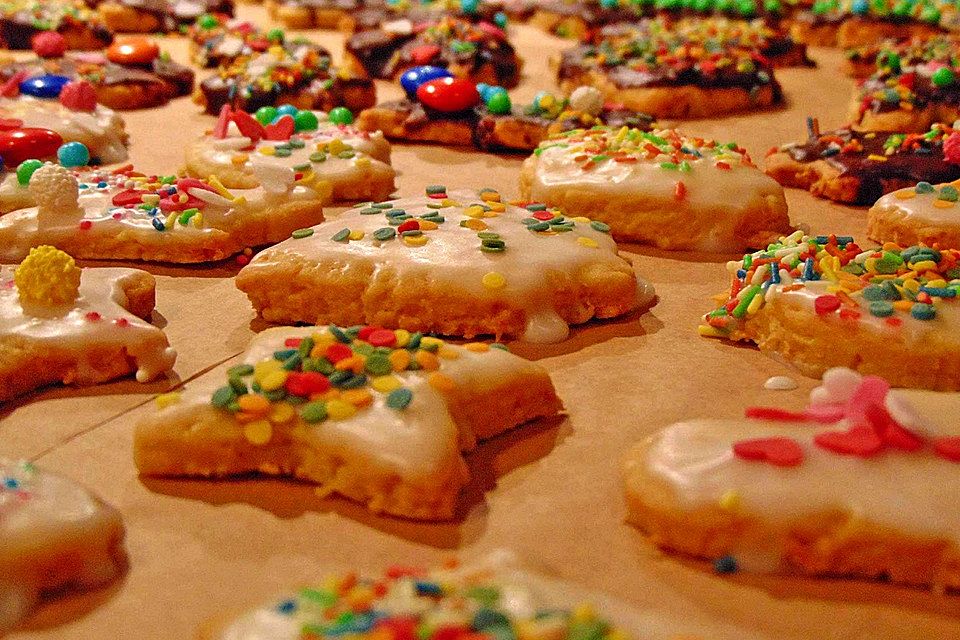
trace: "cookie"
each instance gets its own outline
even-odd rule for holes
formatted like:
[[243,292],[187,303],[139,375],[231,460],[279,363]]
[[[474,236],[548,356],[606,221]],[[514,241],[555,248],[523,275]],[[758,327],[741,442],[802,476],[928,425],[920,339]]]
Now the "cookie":
[[115,32],[130,33],[176,32],[192,23],[204,14],[213,13],[229,16],[233,16],[233,0],[108,0],[98,3],[98,10],[105,23]]
[[[390,139],[462,146],[474,146],[482,150],[531,152],[551,134],[602,124],[614,126],[632,126],[646,130],[652,127],[653,119],[649,116],[612,105],[606,105],[596,89],[585,87],[577,89],[570,101],[542,90],[531,104],[515,105],[505,88],[483,84],[475,85],[468,80],[439,77],[421,82],[423,74],[434,76],[446,71],[441,68],[427,66],[410,69],[403,77],[409,98],[386,102],[361,112],[357,125],[365,131],[381,131]],[[414,76],[417,81],[405,82]],[[468,100],[461,100],[468,93]]]
[[476,24],[470,21],[450,16],[444,16],[431,22],[415,25],[408,20],[403,24],[391,23],[390,28],[361,31],[349,37],[345,45],[344,65],[358,75],[365,73],[373,78],[397,80],[406,71],[415,66],[429,65],[446,68],[456,77],[511,88],[519,84],[522,63],[503,31],[491,23],[483,22]]
[[191,44],[191,61],[200,67],[215,68],[224,65],[229,66],[242,57],[247,57],[264,52],[272,45],[294,46],[307,43],[296,38],[290,42],[281,30],[275,29],[264,31],[251,22],[208,14],[199,18],[187,29]]
[[539,201],[604,222],[617,240],[646,243],[665,249],[730,252],[763,245],[791,228],[782,187],[756,168],[746,151],[733,143],[724,144],[686,136],[676,130],[662,129],[649,132],[629,128],[595,127],[554,136],[544,141],[523,164],[520,179],[521,198]]
[[229,192],[213,178],[208,182],[192,178],[145,176],[131,170],[120,173],[97,171],[80,175],[79,179],[63,166],[47,164],[35,170],[26,188],[36,205],[0,216],[0,261],[17,261],[32,247],[49,243],[81,259],[122,259],[182,263],[216,262],[246,249],[279,241],[295,230],[323,221],[322,204],[329,196],[329,185],[289,171],[270,171],[271,180],[262,187]]
[[62,142],[80,142],[88,149],[91,164],[112,164],[122,162],[127,158],[128,136],[123,118],[115,111],[96,102],[95,89],[86,82],[67,84],[68,88],[59,100],[42,99],[27,95],[12,97],[0,97],[0,156],[7,167],[14,168],[25,159],[34,158],[45,160],[55,158],[56,150],[50,155],[28,136],[18,136],[13,133],[24,129],[41,129],[55,132]]
[[62,57],[42,59],[38,58],[13,62],[0,66],[0,78],[7,81],[16,76],[26,74],[19,86],[20,92],[42,98],[56,98],[67,81],[86,81],[95,87],[97,102],[112,109],[122,110],[146,108],[160,106],[177,96],[189,91],[193,81],[193,71],[158,53],[154,61],[144,64],[119,64],[108,59],[106,54],[98,52],[71,52]]
[[791,32],[795,40],[809,45],[820,46],[838,46],[844,48],[867,46],[889,38],[929,37],[939,33],[955,24],[957,13],[956,7],[950,2],[942,0],[907,0],[903,2],[892,0],[876,0],[869,2],[862,0],[828,0],[813,3],[809,9],[797,11],[791,18]]
[[148,382],[172,369],[176,356],[162,331],[145,321],[154,310],[155,281],[148,273],[132,269],[79,269],[70,256],[49,246],[41,246],[31,250],[20,266],[0,266],[0,402],[49,384],[93,385],[135,373],[138,381]]
[[596,87],[608,101],[661,118],[707,118],[734,112],[761,109],[782,101],[782,93],[770,63],[758,52],[743,48],[731,41],[717,40],[711,47],[703,46],[702,35],[673,33],[669,31],[652,31],[627,40],[611,39],[596,45],[581,45],[562,53],[558,69],[558,81],[561,88],[568,92],[581,85]]
[[955,327],[960,317],[960,251],[919,246],[904,247],[888,241],[878,249],[862,249],[850,237],[804,236],[800,231],[726,266],[732,278],[731,288],[718,308],[704,316],[700,335],[757,343],[761,351],[791,365],[805,375],[818,378],[830,367],[847,366],[866,374],[882,376],[895,386],[960,391],[960,339]]
[[332,327],[275,328],[263,332],[253,341],[241,364],[192,384],[183,394],[162,395],[156,412],[140,421],[134,435],[134,460],[141,475],[219,478],[255,472],[315,483],[321,495],[339,494],[366,505],[371,511],[421,520],[450,519],[469,473],[460,451],[473,449],[477,442],[538,418],[555,415],[562,407],[544,368],[481,342],[456,346],[422,335],[367,326],[348,330]]
[[331,184],[333,201],[383,200],[393,193],[396,172],[390,165],[390,145],[379,132],[368,133],[345,123],[344,118],[353,120],[348,111],[335,111],[334,116],[342,122],[332,122],[327,113],[304,111],[282,105],[279,110],[267,106],[256,114],[266,125],[245,112],[234,112],[226,106],[213,130],[186,148],[186,175],[197,177],[216,176],[225,187],[248,189],[260,186],[262,179],[271,180],[271,170],[313,173],[311,179]]
[[43,34],[49,44],[51,32],[57,37],[52,39],[54,47],[61,50],[98,50],[112,43],[112,33],[93,11],[81,1],[68,1],[7,0],[0,5],[0,44],[5,49],[29,50],[38,35]]
[[949,64],[954,57],[960,53],[960,38],[954,35],[939,35],[895,40],[889,39],[845,50],[845,72],[856,78],[867,78],[879,70],[890,68],[896,72],[905,66],[909,67],[934,61]]
[[869,205],[886,193],[911,186],[920,181],[947,182],[960,178],[960,153],[944,156],[944,141],[952,139],[960,140],[960,135],[949,126],[938,124],[923,133],[883,133],[854,131],[848,128],[822,132],[812,119],[809,123],[809,138],[803,143],[791,143],[770,149],[764,164],[764,171],[784,186],[807,189],[814,195],[849,204]]
[[861,84],[855,93],[850,112],[850,119],[854,128],[867,131],[913,132],[924,132],[936,123],[951,123],[960,118],[960,83],[957,78],[960,69],[937,61],[933,61],[909,67],[881,69]]
[[745,419],[694,419],[669,426],[635,447],[626,458],[624,474],[630,522],[642,529],[654,544],[670,550],[714,561],[717,572],[769,573],[834,578],[856,578],[931,588],[937,591],[960,588],[960,513],[956,503],[942,497],[960,489],[960,429],[946,417],[960,410],[957,394],[891,390],[883,379],[840,368],[828,370],[804,411],[759,407],[747,409]]
[[[523,570],[509,552],[496,550],[479,561],[463,564],[447,562],[443,568],[390,567],[380,575],[358,577],[355,573],[329,574],[313,585],[290,591],[259,607],[221,621],[212,621],[200,629],[200,640],[257,640],[268,637],[272,640],[296,640],[318,628],[331,635],[347,633],[362,635],[372,634],[427,633],[438,625],[462,634],[514,633],[515,628],[531,638],[574,638],[583,630],[597,640],[627,640],[631,638],[671,637],[681,640],[681,636],[660,632],[657,615],[640,614],[606,596],[590,592],[581,587]],[[322,605],[312,598],[321,593]]]
[[47,597],[54,597],[68,590],[86,590],[101,587],[120,577],[127,564],[124,542],[125,530],[118,512],[82,487],[62,476],[42,470],[29,461],[0,458],[0,508],[5,516],[0,522],[0,563],[4,568],[0,583],[0,600],[5,604],[0,610],[0,632],[10,631]]
[[374,82],[368,78],[354,76],[348,70],[332,67],[329,52],[316,45],[302,44],[291,47],[273,45],[264,53],[238,58],[233,64],[220,67],[216,74],[203,80],[194,96],[195,101],[203,106],[206,112],[215,115],[228,103],[235,108],[253,112],[262,107],[290,103],[301,109],[314,109],[328,111],[341,105],[356,113],[377,103]]
[[354,207],[330,224],[317,227],[307,236],[293,239],[260,253],[237,275],[236,284],[250,298],[257,313],[273,323],[370,324],[470,338],[480,335],[517,336],[532,342],[554,342],[566,339],[570,325],[623,315],[649,300],[647,292],[639,292],[637,279],[630,265],[619,256],[604,224],[581,218],[568,218],[539,204],[524,208],[503,204],[494,190],[447,192],[443,186],[433,185],[424,196]]
[[310,29],[314,28],[339,30],[348,32],[353,30],[353,23],[352,16],[363,9],[366,3],[362,0],[266,0],[265,4],[271,18],[278,21],[289,29]]
[[958,182],[936,185],[923,181],[911,187],[898,190],[879,199],[869,210],[867,234],[872,239],[879,242],[892,242],[907,246],[921,243],[943,249],[960,249],[960,208],[958,204]]

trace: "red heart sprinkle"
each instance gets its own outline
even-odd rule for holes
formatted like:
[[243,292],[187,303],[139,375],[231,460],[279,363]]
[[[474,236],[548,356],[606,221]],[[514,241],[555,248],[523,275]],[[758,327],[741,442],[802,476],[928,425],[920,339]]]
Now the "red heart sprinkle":
[[295,130],[295,122],[293,117],[286,113],[275,122],[264,127],[264,137],[266,140],[279,141],[288,140]]
[[890,415],[886,408],[876,403],[865,408],[865,416],[885,444],[891,447],[905,451],[917,451],[923,447],[923,439],[919,436],[899,425]]
[[739,441],[733,444],[734,454],[741,459],[757,461],[764,461],[776,466],[789,467],[800,465],[804,458],[803,451],[797,442],[791,438],[781,437],[771,437]]
[[231,118],[242,135],[248,138],[255,143],[264,137],[264,128],[262,124],[249,114],[243,111],[234,111]]

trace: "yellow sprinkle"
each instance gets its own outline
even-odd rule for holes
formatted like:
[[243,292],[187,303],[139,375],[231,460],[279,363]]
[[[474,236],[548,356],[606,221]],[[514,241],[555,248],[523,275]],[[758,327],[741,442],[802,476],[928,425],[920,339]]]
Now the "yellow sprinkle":
[[341,396],[341,390],[333,388],[323,393],[318,395],[314,394],[316,397],[311,396],[311,400],[318,400],[327,401],[339,399]]
[[181,394],[178,392],[172,392],[163,394],[157,396],[155,400],[156,406],[159,411],[180,402],[181,398]]
[[951,201],[941,200],[933,200],[933,206],[937,208],[949,208],[955,206],[956,203]]
[[404,236],[403,239],[404,243],[409,246],[416,247],[425,245],[428,241],[428,237],[424,235],[418,236]]
[[155,206],[159,204],[160,198],[160,194],[151,193],[141,195],[141,202],[148,205]]
[[360,354],[355,354],[355,355],[338,361],[334,366],[335,369],[341,371],[352,371],[356,369],[359,361],[358,356]]
[[463,348],[472,352],[480,353],[489,351],[489,345],[485,343],[479,342],[471,342],[463,345],[462,344]]
[[269,421],[265,420],[255,420],[245,425],[244,430],[244,436],[250,443],[258,446],[267,444],[271,439],[273,434],[273,430]]
[[362,239],[365,235],[364,231],[360,230],[352,230],[349,234],[349,239],[353,241],[357,241]]
[[398,372],[406,370],[410,362],[410,355],[408,351],[398,349],[391,352],[388,358],[394,371]]
[[577,242],[582,246],[589,248],[598,248],[598,243],[593,239],[585,236],[577,237]]
[[383,393],[388,393],[401,387],[402,383],[398,378],[392,375],[373,377],[371,380],[371,386],[377,391]]
[[164,226],[168,229],[173,229],[176,223],[180,213],[175,211],[168,215],[164,221]]
[[499,192],[488,190],[480,193],[480,198],[485,202],[500,202],[501,198]]
[[915,293],[919,291],[920,283],[916,280],[912,279],[908,279],[903,281],[903,288],[911,291]]
[[442,346],[437,352],[438,357],[450,360],[457,359],[461,356],[457,350],[447,346]]
[[587,622],[596,619],[597,614],[595,609],[590,603],[581,603],[574,608],[572,612],[572,619],[577,622]]
[[916,193],[914,189],[910,188],[902,189],[894,192],[895,197],[902,200],[912,199],[912,198],[916,197]]
[[937,266],[937,263],[931,260],[922,261],[916,262],[911,265],[911,268],[918,273],[923,271],[930,270],[935,270]]
[[424,336],[421,340],[421,348],[431,348],[435,347],[439,348],[444,344],[443,340],[435,337],[428,336]]
[[258,149],[258,152],[263,155],[270,156],[275,155],[275,148],[271,146],[263,146]]
[[291,405],[285,402],[281,402],[276,404],[271,408],[268,419],[272,424],[285,424],[291,421],[296,414],[296,412]]
[[216,175],[210,175],[207,180],[208,184],[213,188],[215,192],[227,199],[232,200],[235,198],[234,194],[229,191],[222,183]]
[[281,369],[271,372],[264,376],[260,383],[261,388],[265,391],[274,391],[283,387],[289,374],[287,371]]
[[872,160],[878,162],[885,162],[889,159],[883,155],[871,154],[867,156],[869,160]]
[[469,219],[465,224],[466,228],[477,231],[480,231],[488,229],[488,225],[482,221],[478,219]]
[[409,343],[410,337],[410,333],[403,329],[398,329],[393,331],[396,337],[396,347],[405,347]]
[[341,395],[342,400],[356,407],[364,407],[369,405],[373,402],[373,397],[370,392],[363,388],[356,389],[352,389],[344,390]]
[[334,399],[327,402],[327,407],[328,417],[334,420],[342,420],[354,416],[357,410],[355,406],[341,399]]
[[449,207],[458,206],[457,202],[449,198],[446,198],[440,201],[441,208],[442,207]]
[[347,145],[344,144],[343,141],[338,138],[335,138],[329,142],[327,146],[329,154],[335,155],[343,151],[347,150]]
[[365,156],[361,156],[354,159],[354,165],[359,168],[367,168],[371,166],[371,162],[370,158]]
[[190,220],[190,225],[196,228],[201,228],[203,224],[203,213],[198,211]]
[[943,288],[947,286],[947,282],[943,279],[933,279],[928,282],[926,286],[932,288]]
[[709,325],[699,325],[698,328],[698,334],[703,337],[717,337],[719,338],[726,337],[727,334],[725,332],[721,331],[716,328]]
[[752,315],[756,313],[761,307],[763,305],[765,300],[763,295],[755,295],[750,302],[746,310],[748,315]]
[[231,163],[238,166],[243,165],[247,163],[249,159],[249,154],[240,153],[234,154],[231,158]]
[[248,413],[259,415],[263,415],[269,412],[271,408],[270,401],[264,396],[257,394],[244,394],[237,399],[237,403],[241,411]]
[[869,272],[876,272],[875,263],[876,265],[876,258],[867,258],[864,262],[864,268]]
[[739,506],[741,502],[740,494],[734,490],[728,490],[719,498],[719,506],[725,510],[736,510]]
[[463,213],[467,216],[473,218],[482,218],[485,212],[484,208],[478,205],[472,205],[466,208]]
[[415,354],[415,361],[419,364],[421,369],[432,371],[438,369],[440,365],[437,356],[427,351],[419,350]]
[[260,384],[265,376],[271,373],[282,369],[282,363],[276,360],[272,359],[270,360],[266,360],[259,362],[254,365],[254,379]]
[[897,300],[892,303],[893,307],[898,310],[909,311],[913,305],[913,302],[909,300]]
[[569,218],[577,223],[588,224],[592,221],[590,218],[583,216],[579,216],[575,217]]
[[449,392],[456,389],[456,383],[448,377],[438,372],[432,372],[427,379],[429,385],[440,392]]
[[429,220],[419,220],[419,227],[421,231],[427,231],[436,230],[439,226],[438,224]]
[[488,205],[490,207],[491,211],[500,213],[506,211],[506,205],[500,202],[489,202]]
[[489,289],[502,289],[506,284],[506,280],[504,276],[497,272],[487,272],[482,278],[483,286]]

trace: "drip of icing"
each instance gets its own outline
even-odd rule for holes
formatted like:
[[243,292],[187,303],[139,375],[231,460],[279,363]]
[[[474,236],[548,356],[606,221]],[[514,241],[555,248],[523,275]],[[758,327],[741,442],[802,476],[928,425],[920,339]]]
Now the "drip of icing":
[[524,341],[534,343],[552,343],[559,342],[567,338],[569,334],[569,324],[552,309],[542,309],[528,317],[526,326],[520,338]]

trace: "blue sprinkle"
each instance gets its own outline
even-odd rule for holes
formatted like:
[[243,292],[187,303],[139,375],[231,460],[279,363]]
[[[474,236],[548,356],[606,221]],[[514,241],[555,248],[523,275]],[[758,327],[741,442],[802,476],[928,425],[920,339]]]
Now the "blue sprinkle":
[[736,274],[739,279],[745,278],[746,274],[746,270],[742,269],[739,269]]
[[919,291],[929,294],[929,295],[944,298],[952,298],[957,296],[957,290],[955,289],[943,287],[930,287],[920,286]]
[[801,279],[808,281],[818,280],[819,279],[814,270],[814,259],[812,257],[805,259],[804,271]]
[[292,599],[287,599],[277,604],[276,609],[279,613],[286,615],[290,615],[296,611],[298,607],[296,601]]
[[5,489],[12,490],[16,490],[20,488],[20,482],[15,478],[10,477],[6,477],[3,481],[3,485]]
[[782,282],[781,277],[779,273],[779,264],[771,264],[769,271],[770,275],[770,280],[768,281],[772,284],[779,284]]
[[837,236],[837,242],[839,246],[844,246],[853,242],[853,236]]
[[725,574],[735,573],[738,569],[738,565],[736,560],[733,556],[728,555],[718,558],[714,563],[714,569],[716,573]]
[[439,584],[434,582],[416,581],[415,585],[418,595],[425,596],[443,596],[443,591]]
[[159,231],[165,231],[165,226],[163,222],[159,217],[154,217],[151,222],[154,228]]
[[829,236],[820,235],[815,238],[815,242],[818,244],[826,244],[829,240]]

